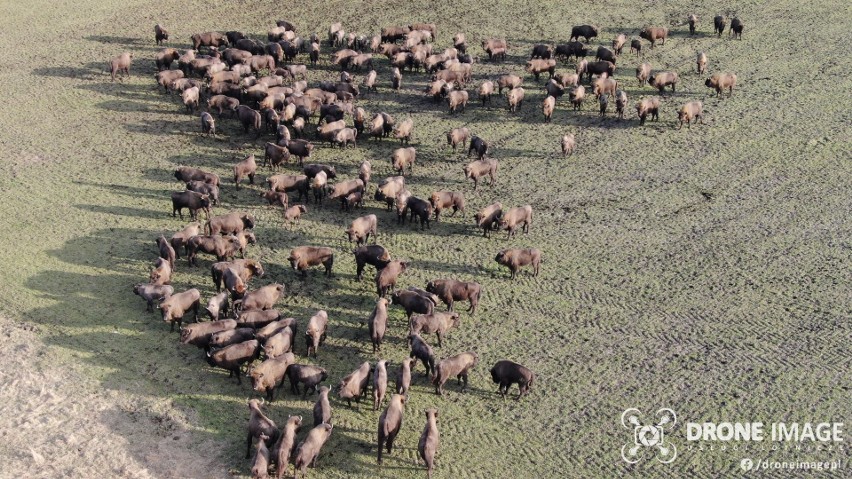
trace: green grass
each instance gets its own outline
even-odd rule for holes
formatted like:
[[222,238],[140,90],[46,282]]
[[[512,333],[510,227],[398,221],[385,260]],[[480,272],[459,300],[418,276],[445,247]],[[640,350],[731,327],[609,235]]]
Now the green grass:
[[[717,477],[737,473],[741,453],[687,451],[682,429],[674,435],[681,454],[674,464],[624,464],[618,450],[630,437],[618,422],[623,409],[672,407],[683,420],[843,420],[849,411],[849,296],[850,64],[841,47],[849,25],[840,2],[723,3],[712,10],[681,1],[662,4],[527,2],[408,2],[404,5],[334,1],[294,11],[282,4],[180,1],[164,5],[136,0],[99,2],[87,0],[66,4],[38,1],[0,6],[11,47],[0,50],[0,82],[5,85],[5,114],[0,117],[0,214],[5,220],[0,257],[8,278],[0,284],[0,309],[11,317],[35,324],[53,359],[100,382],[103,387],[159,404],[171,414],[188,414],[196,441],[222,444],[223,462],[242,475],[251,467],[242,457],[249,385],[238,386],[203,361],[201,352],[181,345],[130,290],[144,279],[156,253],[153,239],[185,225],[169,215],[174,167],[188,164],[217,172],[225,181],[219,213],[248,210],[258,217],[258,245],[249,254],[263,261],[268,274],[254,285],[283,282],[288,290],[279,307],[304,322],[318,308],[330,312],[329,340],[315,362],[329,369],[331,386],[365,360],[375,361],[362,320],[370,314],[375,300],[371,269],[360,284],[342,232],[354,216],[374,212],[380,217],[379,243],[414,265],[400,280],[405,287],[443,276],[479,281],[484,289],[480,310],[449,335],[439,357],[472,349],[481,357],[465,395],[452,384],[445,399],[434,395],[419,368],[398,446],[381,469],[375,465],[376,412],[333,401],[335,430],[312,477],[422,477],[414,458],[426,407],[438,407],[441,443],[436,477],[517,477],[531,472],[540,477]],[[221,120],[217,138],[200,136],[197,116],[186,115],[178,99],[154,90],[152,25],[159,22],[172,30],[172,46],[185,47],[193,31],[240,29],[261,38],[277,17],[291,19],[305,36],[343,18],[344,28],[371,35],[384,25],[422,21],[438,22],[438,47],[447,47],[454,32],[465,31],[473,54],[482,57],[480,39],[504,35],[512,45],[507,63],[474,65],[475,80],[521,70],[533,42],[566,41],[571,25],[589,22],[603,27],[595,47],[622,31],[635,38],[643,24],[670,25],[672,38],[643,56],[655,69],[679,71],[678,94],[664,96],[659,122],[639,127],[631,107],[626,121],[599,118],[593,101],[578,115],[560,98],[552,124],[543,124],[541,87],[525,74],[526,99],[520,114],[509,114],[499,98],[490,109],[471,102],[466,113],[452,116],[422,95],[425,74],[405,74],[401,94],[390,93],[388,61],[377,60],[381,91],[358,102],[365,110],[413,118],[418,159],[409,188],[421,198],[438,189],[462,190],[468,198],[468,213],[433,224],[430,232],[399,225],[371,199],[363,214],[313,206],[296,230],[286,229],[279,211],[261,204],[257,186],[236,191],[228,179],[231,165],[249,153],[261,154],[263,142],[244,135],[233,121]],[[462,124],[490,142],[500,162],[497,187],[473,191],[460,172],[466,159],[446,149],[444,132]],[[318,148],[312,161],[336,164],[339,178],[355,177],[361,160],[372,159],[375,179],[391,175],[390,156],[397,143],[360,140],[357,149]],[[472,213],[498,199],[505,207],[533,204],[534,220],[529,236],[482,238],[472,225]],[[532,394],[520,402],[499,400],[487,370],[503,357],[523,363],[539,374]],[[317,270],[302,282],[287,267],[289,249],[306,243],[336,248],[335,277],[327,281]],[[545,259],[539,278],[523,272],[514,283],[492,260],[497,251],[510,246],[541,248]],[[734,71],[740,80],[732,98],[717,99],[693,70],[697,51],[709,54],[709,71]],[[179,262],[174,284],[176,291],[199,286],[206,301],[213,290],[206,257],[196,269]],[[741,42],[712,37],[712,15],[735,8],[747,26]],[[396,366],[406,354],[404,316],[395,306],[383,356]],[[633,103],[655,92],[637,86],[632,73],[638,61],[625,52],[615,75]],[[705,124],[676,130],[676,109],[692,98],[705,102]],[[136,55],[129,81],[109,83],[106,60],[127,49]],[[267,408],[282,424],[289,413],[309,416],[312,403],[288,396]],[[324,44],[324,65],[310,73],[311,83],[337,77]],[[574,131],[578,148],[567,160],[558,155],[560,136]],[[701,17],[700,36],[688,39],[685,18],[693,10]],[[812,459],[849,459],[848,452],[813,454]]]

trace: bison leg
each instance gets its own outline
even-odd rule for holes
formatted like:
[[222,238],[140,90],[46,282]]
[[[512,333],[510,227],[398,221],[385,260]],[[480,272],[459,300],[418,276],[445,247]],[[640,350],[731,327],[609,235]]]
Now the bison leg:
[[252,440],[252,435],[250,431],[247,435],[247,442],[246,453],[245,457],[247,460],[250,456],[250,452]]

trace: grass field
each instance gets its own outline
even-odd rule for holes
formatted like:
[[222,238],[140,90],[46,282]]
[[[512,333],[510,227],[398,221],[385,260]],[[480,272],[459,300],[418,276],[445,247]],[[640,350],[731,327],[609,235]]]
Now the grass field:
[[[376,412],[334,401],[334,431],[310,477],[423,477],[424,469],[415,463],[426,407],[438,407],[441,438],[436,477],[718,477],[738,475],[742,452],[689,450],[681,427],[672,438],[680,453],[674,464],[622,462],[619,451],[632,437],[619,423],[622,410],[672,408],[682,421],[848,421],[850,410],[850,242],[852,119],[850,112],[849,9],[836,1],[723,2],[712,7],[686,2],[454,2],[330,2],[292,10],[279,2],[115,1],[33,2],[0,4],[6,48],[0,50],[0,74],[6,109],[0,117],[0,218],[0,260],[6,273],[0,292],[8,365],[0,395],[8,405],[1,416],[3,477],[92,476],[212,477],[250,474],[243,454],[250,388],[207,366],[200,351],[182,345],[131,291],[156,258],[155,237],[179,230],[185,223],[170,216],[169,193],[182,187],[171,174],[181,164],[216,171],[226,181],[216,214],[246,210],[256,215],[259,244],[249,254],[262,260],[268,274],[253,285],[282,282],[288,290],[279,307],[303,323],[319,308],[330,313],[329,339],[316,360],[305,358],[302,342],[297,343],[298,360],[328,367],[332,386],[364,360],[375,361],[363,321],[375,303],[372,269],[360,284],[342,230],[357,215],[375,213],[380,221],[378,242],[413,265],[399,282],[404,288],[444,276],[479,281],[485,290],[477,316],[466,315],[437,352],[439,358],[470,350],[480,355],[467,394],[452,384],[444,398],[435,397],[419,366],[397,449],[380,469],[375,463]],[[382,111],[414,120],[418,160],[408,188],[419,197],[439,189],[463,191],[468,199],[468,214],[433,223],[431,232],[397,224],[371,199],[362,214],[312,206],[300,226],[286,229],[279,210],[260,204],[260,185],[236,191],[229,178],[232,164],[251,152],[261,156],[265,140],[244,135],[234,121],[222,120],[215,139],[200,135],[197,117],[154,87],[152,26],[158,22],[172,30],[171,45],[184,49],[192,32],[239,29],[261,39],[277,18],[288,18],[306,35],[340,19],[346,30],[372,35],[385,25],[435,21],[441,49],[458,30],[466,33],[474,55],[484,58],[478,41],[491,36],[507,37],[512,48],[505,63],[474,65],[475,83],[508,71],[524,76],[528,96],[519,114],[510,114],[499,99],[489,108],[473,103],[456,117],[422,95],[426,74],[405,74],[400,94],[389,91],[390,69],[384,56],[376,62],[380,91],[358,102],[370,113]],[[659,122],[640,127],[631,106],[628,120],[600,119],[593,101],[578,115],[560,98],[552,124],[542,122],[542,90],[522,68],[533,43],[567,41],[572,24],[597,23],[603,32],[591,45],[606,44],[620,31],[635,39],[643,24],[667,26],[674,32],[664,46],[645,48],[643,62],[681,74],[677,94],[665,94]],[[446,147],[444,132],[462,124],[490,142],[500,163],[497,186],[474,192],[461,173],[466,160]],[[339,178],[355,177],[361,160],[372,159],[374,179],[392,175],[389,158],[397,143],[360,140],[356,149],[317,148],[312,161],[335,164]],[[529,235],[482,237],[472,224],[472,213],[498,199],[506,207],[532,204],[535,218]],[[525,364],[539,375],[530,397],[501,401],[487,371],[494,362],[506,358]],[[292,246],[327,245],[336,250],[335,277],[298,280],[285,261]],[[546,258],[536,279],[525,271],[513,283],[492,258],[505,247],[539,247]],[[740,79],[732,98],[717,98],[695,71],[696,52],[708,52],[709,72],[733,71]],[[205,301],[212,291],[208,257],[194,269],[179,261],[174,289],[200,288]],[[404,313],[394,306],[383,355],[395,368],[406,355]],[[637,59],[624,52],[616,76],[632,104],[655,93],[632,77]],[[718,12],[737,13],[747,26],[741,42],[712,36],[712,16]],[[313,403],[287,394],[266,409],[281,425],[291,413],[309,418]],[[110,83],[105,62],[124,50],[136,54],[129,81]],[[693,98],[705,102],[705,124],[677,130],[679,105]],[[849,469],[849,450],[800,452],[799,460],[841,460]],[[337,76],[325,44],[323,64],[309,73],[311,83]],[[573,131],[579,147],[568,159],[558,154],[560,136]],[[690,11],[700,15],[700,35],[689,39],[685,19]],[[785,451],[762,453],[779,460]]]

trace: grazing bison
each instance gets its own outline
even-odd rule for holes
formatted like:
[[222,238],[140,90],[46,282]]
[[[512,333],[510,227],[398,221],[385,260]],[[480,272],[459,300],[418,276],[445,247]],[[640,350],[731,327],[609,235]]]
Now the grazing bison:
[[436,366],[435,371],[435,375],[432,382],[435,387],[436,394],[443,396],[444,391],[443,386],[451,378],[456,377],[459,384],[462,384],[462,392],[466,391],[468,384],[468,373],[478,363],[478,357],[476,353],[470,352],[466,352],[441,360]]
[[577,40],[582,36],[585,40],[587,44],[590,39],[598,36],[599,29],[595,26],[589,25],[582,25],[580,26],[575,26],[572,28],[571,35],[569,40]]
[[477,223],[477,227],[482,228],[484,237],[489,237],[491,231],[498,228],[500,218],[502,217],[502,206],[500,202],[495,203],[487,206],[475,215],[474,214],[474,219]]
[[384,268],[380,270],[376,276],[377,293],[380,298],[384,298],[389,290],[394,287],[400,275],[405,272],[409,264],[409,261],[391,260]]
[[437,452],[440,440],[440,436],[437,427],[437,422],[438,410],[434,408],[430,408],[425,410],[427,421],[426,425],[421,435],[418,445],[418,453],[420,457],[424,462],[427,468],[427,478],[431,479],[434,464],[435,456]]
[[[225,95],[215,95],[207,99],[208,108],[211,112],[214,108],[218,110],[218,114],[220,118],[225,110],[229,111],[233,116],[236,112],[236,110],[240,103],[238,99],[229,97]],[[213,134],[215,134],[214,130]]]
[[378,185],[373,198],[377,201],[385,201],[388,210],[390,210],[393,205],[397,195],[405,188],[405,180],[403,176],[395,176],[393,177],[389,177],[383,180]]
[[270,284],[245,294],[242,299],[234,302],[234,310],[240,313],[253,310],[271,310],[279,300],[285,291],[285,287],[281,284]]
[[158,306],[162,314],[162,318],[164,322],[171,323],[170,332],[174,332],[174,324],[177,323],[180,329],[184,316],[191,311],[196,322],[198,321],[198,313],[201,295],[198,289],[193,288],[183,292],[173,294],[163,300]]
[[694,119],[695,122],[701,121],[703,124],[703,104],[699,101],[690,101],[683,105],[679,111],[678,115],[679,125],[679,129],[681,129],[684,122],[691,128],[691,123]]
[[642,99],[636,106],[638,116],[640,120],[640,125],[644,125],[646,118],[650,113],[652,121],[657,121],[660,104],[660,99],[657,97]]
[[525,234],[529,232],[529,227],[532,221],[532,208],[529,204],[524,206],[513,208],[503,214],[500,223],[500,227],[507,230],[507,239],[513,236],[518,225],[522,225],[523,231]]
[[453,211],[451,216],[455,216],[456,212],[461,211],[464,215],[465,205],[465,198],[462,192],[440,191],[435,191],[430,196],[429,201],[434,211],[435,221],[439,221],[440,212],[446,209],[452,208]]
[[519,388],[519,394],[515,400],[519,400],[523,395],[528,393],[535,379],[535,374],[527,368],[521,365],[508,360],[499,360],[492,368],[490,372],[493,382],[499,384],[499,391],[504,399],[512,384],[518,384]]
[[238,324],[233,320],[220,320],[218,321],[202,322],[188,325],[180,329],[180,343],[193,345],[201,349],[209,349],[214,335],[221,332],[234,330]]
[[339,200],[341,204],[341,209],[346,209],[347,197],[351,194],[357,192],[363,193],[365,188],[364,183],[361,179],[351,179],[349,180],[339,182],[332,186],[328,186],[329,199],[333,201],[335,200]]
[[116,80],[116,75],[123,72],[129,79],[129,70],[133,57],[133,53],[126,52],[117,56],[111,60],[108,65],[110,70],[111,77],[113,82]]
[[676,72],[660,72],[649,76],[649,84],[663,93],[666,86],[671,86],[672,92],[675,92],[675,87],[679,80],[678,76]]
[[462,168],[466,178],[473,180],[474,184],[474,190],[476,190],[478,186],[478,179],[485,176],[490,176],[490,186],[493,187],[496,182],[496,174],[498,165],[498,161],[492,158],[474,161]]
[[575,138],[573,133],[567,133],[562,136],[561,143],[561,148],[563,156],[567,156],[573,153],[576,144],[575,142]]
[[[425,376],[430,377],[430,372],[434,373],[435,365],[435,358],[431,347],[424,341],[420,335],[415,333],[408,336],[408,340],[411,351],[410,353],[410,357],[421,361],[426,369]],[[416,361],[411,364],[411,370],[413,371]]]
[[698,21],[698,17],[694,14],[690,14],[687,19],[689,27],[690,35],[695,35],[696,31],[696,25]]
[[327,379],[328,375],[327,371],[323,368],[310,365],[293,364],[288,367],[287,373],[291,386],[291,390],[294,395],[299,395],[299,383],[304,384],[303,399],[307,396],[308,388],[315,392],[319,383]]
[[541,251],[535,248],[528,249],[512,248],[500,251],[495,257],[495,261],[499,264],[508,267],[511,272],[511,279],[515,279],[518,270],[525,266],[531,265],[533,269],[533,275],[538,276],[541,259]]
[[511,74],[507,74],[499,77],[497,81],[498,89],[498,95],[502,95],[502,89],[507,88],[505,89],[511,90],[520,87],[523,81],[521,77]]
[[380,466],[383,462],[382,457],[383,450],[386,446],[388,455],[392,452],[394,441],[402,425],[404,411],[405,395],[396,394],[391,397],[389,405],[379,418],[378,433],[378,449],[377,462]]
[[201,230],[201,224],[197,222],[189,224],[181,230],[172,235],[169,241],[175,252],[176,259],[180,259],[180,251],[182,247],[186,251],[189,239],[199,234]]
[[410,319],[413,313],[424,314],[432,314],[435,303],[431,298],[422,295],[415,291],[407,290],[400,290],[392,293],[391,298],[391,304],[400,305],[405,309],[407,317]]
[[308,268],[313,266],[324,265],[326,276],[331,277],[334,258],[334,254],[332,249],[327,247],[301,246],[291,250],[288,260],[293,270],[301,272],[302,277],[306,277]]
[[661,40],[661,44],[664,45],[669,32],[667,28],[663,27],[646,27],[641,31],[639,37],[648,40],[651,44],[651,48],[653,49],[657,40]]
[[181,54],[177,49],[171,48],[165,48],[156,53],[155,58],[155,65],[158,71],[161,72],[164,70],[169,70],[173,62],[178,60]]
[[323,344],[326,338],[328,319],[327,311],[320,310],[309,319],[305,333],[305,336],[307,348],[306,354],[309,358],[312,352],[314,357],[317,357],[317,353],[319,346]]
[[549,74],[549,78],[552,78],[555,72],[556,64],[556,59],[534,59],[526,62],[525,71],[533,75],[537,83],[540,77],[541,73],[547,72]]
[[726,18],[722,15],[718,15],[714,17],[714,34],[715,32],[719,38],[724,31],[726,24]]
[[631,49],[631,53],[635,53],[637,57],[639,57],[641,53],[642,47],[641,41],[637,39],[633,39],[632,38],[630,47]]
[[488,152],[489,144],[482,139],[475,135],[471,138],[470,145],[468,150],[467,157],[471,157],[470,156],[472,152],[476,152],[479,160],[483,160]]
[[282,387],[284,378],[290,365],[295,364],[295,356],[291,353],[286,353],[264,361],[250,370],[249,375],[252,380],[252,389],[256,392],[265,396],[268,401],[272,402],[274,399],[274,391],[276,387]]
[[262,116],[259,111],[253,109],[245,105],[239,105],[236,110],[238,120],[244,128],[244,132],[248,133],[250,129],[254,129],[256,133],[256,137],[260,136],[262,132],[261,127]]
[[596,60],[601,61],[599,60],[604,60],[616,64],[616,53],[609,49],[602,46],[597,49],[596,54]]
[[614,79],[604,75],[599,78],[594,82],[593,87],[593,92],[599,99],[601,95],[606,94],[614,96],[616,92],[618,86],[618,82]]
[[263,310],[249,310],[239,312],[237,306],[239,305],[235,303],[235,313],[237,313],[237,323],[242,327],[262,328],[281,319],[281,313],[277,310],[273,309]]
[[172,197],[173,213],[173,218],[177,212],[181,219],[183,219],[182,210],[185,208],[189,209],[190,217],[193,221],[197,219],[197,211],[203,209],[209,218],[210,214],[210,205],[211,201],[208,195],[187,190],[182,192],[172,192],[171,197]]
[[732,36],[738,39],[742,40],[743,23],[739,18],[735,17],[731,21],[729,33],[729,37]]
[[459,301],[469,301],[470,305],[468,309],[468,313],[475,314],[476,308],[478,304],[481,292],[481,284],[474,282],[466,282],[450,279],[438,279],[427,282],[426,291],[435,295],[448,306],[448,311],[453,311],[454,302]]
[[349,242],[355,241],[357,247],[367,243],[371,235],[373,235],[375,243],[375,237],[377,233],[377,219],[376,215],[372,214],[354,219],[350,226],[345,232],[348,238]]
[[168,92],[170,87],[175,80],[181,79],[185,76],[182,70],[166,70],[158,72],[155,76],[158,85],[163,87],[164,91]]
[[228,377],[237,376],[237,384],[243,384],[240,371],[243,364],[249,363],[257,358],[260,353],[260,343],[255,339],[244,342],[230,345],[216,351],[207,353],[207,363],[214,367],[218,367],[229,371]]
[[204,32],[206,33],[194,34],[191,37],[193,45],[193,50],[198,51],[200,46],[217,47],[224,45],[228,45],[228,39],[226,35],[218,32]]
[[379,271],[385,267],[391,260],[389,253],[385,248],[379,245],[367,245],[357,247],[353,252],[355,257],[356,265],[356,277],[359,282],[362,279],[363,271],[366,264],[374,266]]
[[173,287],[168,285],[162,285],[139,283],[134,286],[133,293],[145,300],[147,305],[146,312],[153,312],[153,306],[158,303],[166,299],[174,293]]
[[361,398],[366,396],[370,381],[371,367],[369,362],[365,361],[354,371],[342,379],[338,386],[338,394],[340,398],[347,401],[347,405],[351,408],[351,400],[355,399],[356,403],[360,403]]
[[714,74],[705,81],[705,86],[715,89],[717,93],[717,96],[721,96],[724,89],[729,89],[729,95],[730,97],[735,86],[736,86],[737,76],[732,73],[723,72]]
[[530,59],[538,58],[543,59],[548,59],[552,58],[553,54],[553,48],[551,45],[541,44],[537,44],[533,46],[533,47]]
[[409,196],[404,203],[405,205],[401,214],[400,221],[404,218],[406,214],[410,211],[410,221],[417,217],[420,221],[421,230],[427,228],[431,229],[430,220],[432,213],[432,205],[427,201],[413,196]]
[[435,333],[438,340],[438,346],[442,348],[442,342],[443,338],[450,329],[458,327],[460,320],[459,314],[455,312],[433,312],[425,314],[419,314],[409,318],[409,330],[410,334],[431,333]]
[[204,228],[205,234],[213,236],[221,234],[226,235],[239,233],[246,229],[250,229],[254,228],[256,222],[253,215],[246,213],[229,213],[229,214],[217,216],[210,219],[205,223]]
[[210,348],[223,348],[230,345],[254,339],[255,331],[253,328],[247,327],[231,329],[216,332],[210,336]]
[[187,258],[190,265],[197,265],[197,257],[198,251],[216,256],[218,262],[224,261],[229,258],[233,258],[240,249],[239,239],[235,236],[222,236],[218,235],[212,236],[203,236],[199,235],[190,239],[187,246],[188,251]]
[[597,61],[595,62],[591,62],[586,64],[584,71],[588,77],[588,82],[591,82],[592,75],[601,75],[605,74],[610,77],[614,76],[615,70],[615,64],[609,61]]
[[293,223],[298,222],[302,214],[307,212],[306,206],[302,205],[294,205],[284,210],[284,219],[292,225]]
[[156,24],[154,28],[155,36],[155,41],[158,46],[163,42],[169,40],[169,31],[157,24]]
[[300,443],[297,449],[294,461],[294,478],[298,479],[300,471],[304,478],[308,465],[316,467],[319,454],[323,446],[330,437],[333,427],[332,425],[323,423],[313,428],[308,434],[304,441]]
[[298,199],[301,200],[304,196],[307,200],[308,194],[308,181],[306,175],[275,175],[266,179],[270,190],[274,191],[286,193],[294,191],[298,192]]
[[505,60],[506,53],[508,49],[508,45],[505,39],[488,39],[482,41],[482,48],[488,55],[490,61],[498,58]]
[[468,92],[463,90],[454,90],[449,92],[447,99],[450,114],[454,114],[460,106],[463,113],[466,108],[468,102],[469,96]]
[[405,176],[405,168],[408,167],[409,174],[413,173],[413,168],[416,158],[416,149],[413,147],[406,147],[394,150],[391,161],[394,170],[402,176]]

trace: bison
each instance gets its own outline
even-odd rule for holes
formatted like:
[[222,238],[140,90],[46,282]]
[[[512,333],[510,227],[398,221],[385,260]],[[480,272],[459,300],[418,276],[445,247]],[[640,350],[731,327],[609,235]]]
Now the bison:
[[495,257],[495,261],[499,264],[508,267],[511,272],[511,279],[515,279],[518,270],[525,266],[532,266],[534,276],[538,276],[541,259],[541,251],[535,248],[526,249],[514,248],[501,250]]

